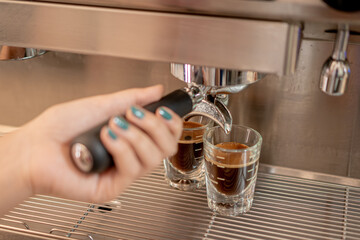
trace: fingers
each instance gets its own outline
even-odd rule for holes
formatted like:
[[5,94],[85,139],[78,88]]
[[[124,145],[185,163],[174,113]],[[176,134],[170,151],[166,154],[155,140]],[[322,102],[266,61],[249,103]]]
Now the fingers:
[[170,109],[166,107],[161,107],[157,109],[156,114],[163,122],[169,129],[174,136],[175,136],[176,140],[179,140],[181,136],[182,132],[183,124],[183,120],[175,113]]
[[161,160],[162,160],[164,156],[160,150],[157,146],[147,134],[137,127],[133,125],[128,123],[124,118],[120,117],[113,117],[109,122],[109,128],[118,136],[127,142],[136,155],[138,159],[139,164],[141,164],[142,169],[139,173],[139,175],[151,170],[153,168],[158,165]]
[[152,140],[156,144],[157,148],[161,151],[163,157],[174,155],[177,151],[178,132],[181,131],[181,121],[178,116],[169,110],[163,107],[157,109],[157,116],[137,106],[132,106],[126,113],[126,119],[134,125],[146,133]]
[[[103,129],[102,134],[106,134],[107,138],[102,138],[105,146],[110,146],[108,149],[114,158],[116,167],[121,167],[122,165],[131,164],[128,160],[126,163],[122,160],[123,154],[117,152],[122,151],[125,146],[132,149],[133,153],[137,158],[136,160],[142,169],[139,172],[140,175],[151,170],[160,163],[162,159],[176,153],[177,149],[177,142],[182,130],[182,119],[169,109],[162,107],[157,110],[156,115],[139,107],[131,107],[126,113],[126,119],[118,116],[111,119],[108,124],[109,130],[107,132]],[[125,141],[127,145],[120,146],[123,148],[117,147],[121,139],[121,145]]]
[[113,157],[114,163],[118,172],[122,176],[127,177],[131,179],[136,179],[140,174],[142,166],[138,160],[136,153],[132,149],[131,145],[127,141],[123,139],[118,137],[114,130],[109,127],[104,127],[100,133],[100,138],[102,142],[106,148]]
[[182,130],[182,119],[169,109],[164,107],[157,109],[156,114],[147,111],[139,107],[132,107],[126,113],[126,119],[118,116],[110,119],[107,127],[102,128],[100,134],[100,138],[106,148],[113,157],[115,166],[100,175],[92,196],[92,201],[100,202],[111,199],[119,194],[133,182],[138,178],[159,165],[163,158],[176,153],[177,149],[177,142]]
[[107,119],[115,115],[119,114],[124,113],[126,109],[133,105],[139,105],[143,106],[148,104],[159,100],[162,96],[164,89],[162,85],[156,85],[151,87],[138,89],[131,89],[116,93],[108,95],[110,97],[109,101],[105,100],[106,102],[103,107],[102,111],[104,111]]

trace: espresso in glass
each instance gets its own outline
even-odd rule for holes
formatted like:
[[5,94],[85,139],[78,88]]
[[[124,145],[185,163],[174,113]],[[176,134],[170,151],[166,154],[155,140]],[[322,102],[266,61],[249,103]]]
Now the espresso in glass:
[[[209,174],[209,178],[218,192],[227,195],[232,195],[237,194],[249,186],[256,172],[258,161],[254,161],[250,162],[248,159],[245,163],[238,164],[243,161],[237,159],[243,156],[240,154],[228,154],[228,156],[222,152],[214,149],[214,153],[219,160],[218,162],[214,162],[209,159],[205,158],[205,163],[206,169]],[[249,147],[244,144],[233,142],[225,142],[214,145],[218,148],[236,150],[245,149]]]
[[[188,173],[195,170],[202,164],[203,160],[203,141],[202,139],[204,131],[204,125],[199,123],[195,122],[188,121],[183,123],[184,130],[182,135],[178,143],[178,152],[173,156],[168,159],[174,168],[181,172]],[[193,129],[195,130],[188,130]]]
[[182,135],[178,142],[178,151],[175,155],[165,159],[164,161],[165,173],[165,178],[169,185],[177,189],[184,190],[195,190],[202,187],[205,183],[204,174],[203,139],[203,135],[207,127],[211,124],[211,120],[204,117],[193,117],[188,121],[184,121]]
[[230,133],[226,134],[219,126],[208,129],[204,134],[204,154],[206,174],[206,182],[208,205],[214,211],[220,214],[234,216],[245,213],[251,209],[255,188],[258,166],[258,162],[260,154],[262,140],[261,135],[254,130],[245,126],[233,125]]

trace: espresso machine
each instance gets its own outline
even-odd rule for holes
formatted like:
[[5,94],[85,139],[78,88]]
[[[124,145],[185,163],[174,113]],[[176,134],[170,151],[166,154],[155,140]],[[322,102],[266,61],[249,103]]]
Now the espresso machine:
[[[157,102],[145,106],[144,108],[154,113],[158,107],[165,106],[171,109],[186,120],[196,116],[202,116],[210,119],[219,125],[225,133],[230,133],[232,125],[232,116],[226,105],[228,101],[228,94],[240,92],[250,84],[260,80],[263,75],[252,71],[240,71],[198,66],[194,66],[187,64],[171,64],[171,72],[174,76],[183,81],[188,83],[188,87],[173,92],[164,97]],[[113,165],[112,157],[106,150],[100,140],[100,130],[108,123],[106,122],[73,139],[71,146],[71,152],[72,158],[76,166],[82,171],[88,173],[101,172]]]
[[[360,205],[360,73],[360,18],[359,5],[356,1],[308,0],[266,0],[214,0],[188,1],[68,0],[26,1],[0,0],[0,57],[0,85],[2,90],[0,96],[0,136],[32,119],[51,105],[74,99],[135,87],[141,87],[161,83],[166,89],[165,99],[176,97],[174,109],[182,116],[206,115],[228,132],[232,123],[245,125],[257,130],[264,138],[253,206],[250,212],[240,217],[225,217],[211,213],[206,204],[206,193],[204,189],[193,192],[181,192],[169,188],[164,181],[162,167],[135,182],[129,189],[110,203],[88,203],[42,195],[32,196],[0,219],[0,239],[359,239]],[[100,172],[111,165],[111,158],[102,168],[92,168],[93,153],[74,139],[73,155],[76,166],[84,172]],[[178,103],[185,107],[177,109]]]

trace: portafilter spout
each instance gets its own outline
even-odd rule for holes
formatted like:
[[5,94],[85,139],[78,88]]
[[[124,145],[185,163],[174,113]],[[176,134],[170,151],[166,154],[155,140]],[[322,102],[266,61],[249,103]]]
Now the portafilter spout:
[[214,104],[204,99],[199,103],[195,106],[194,110],[188,114],[184,116],[184,119],[187,120],[195,116],[204,116],[212,120],[220,126],[227,134],[230,133],[232,126],[232,117],[230,112],[226,106],[220,101],[215,98]]
[[204,116],[212,120],[216,123],[223,129],[225,133],[230,133],[232,125],[232,117],[230,112],[226,106],[222,99],[215,96],[214,100],[208,101],[209,92],[211,92],[211,88],[209,87],[198,85],[194,83],[190,83],[188,87],[187,86],[187,91],[193,91],[189,95],[193,96],[193,102],[195,102],[193,109],[190,113],[186,114],[183,118],[187,120],[195,116]]

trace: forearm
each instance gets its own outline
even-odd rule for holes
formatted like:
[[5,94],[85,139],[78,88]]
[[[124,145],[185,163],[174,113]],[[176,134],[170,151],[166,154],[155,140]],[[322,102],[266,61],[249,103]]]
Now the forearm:
[[19,132],[15,132],[6,135],[0,138],[0,207],[0,216],[2,216],[15,206],[31,195],[31,191],[30,184],[26,182],[26,178],[27,174],[26,169],[23,165],[26,163],[27,153],[26,146],[27,142],[26,140],[26,136],[21,136]]

